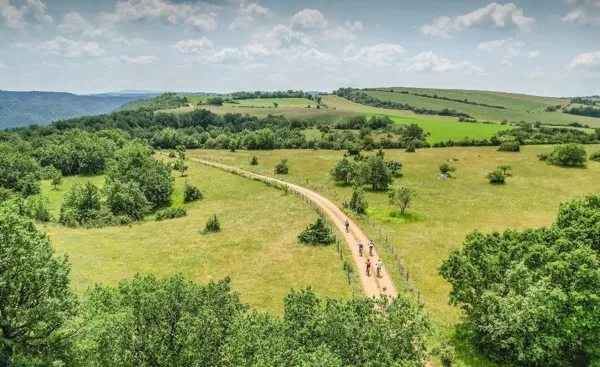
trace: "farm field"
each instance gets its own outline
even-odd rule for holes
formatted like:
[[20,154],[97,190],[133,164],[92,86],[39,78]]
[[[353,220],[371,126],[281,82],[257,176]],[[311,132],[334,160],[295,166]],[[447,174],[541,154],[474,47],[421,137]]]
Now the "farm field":
[[[299,245],[296,237],[306,226],[317,218],[316,211],[295,196],[272,189],[259,182],[248,180],[216,169],[190,163],[187,177],[180,177],[179,173],[174,172],[175,181],[174,206],[185,206],[189,216],[157,223],[150,215],[145,222],[127,227],[111,227],[96,229],[72,229],[53,223],[39,227],[49,234],[58,253],[68,253],[72,267],[71,284],[79,293],[95,283],[114,284],[137,273],[154,274],[160,277],[181,273],[188,279],[198,283],[205,283],[228,276],[232,278],[233,289],[241,293],[241,299],[257,310],[281,313],[284,299],[291,289],[311,287],[318,295],[341,298],[352,297],[335,245],[322,248]],[[47,180],[43,182],[42,190],[51,200],[50,206],[54,216],[58,216],[61,197],[73,184],[90,180],[100,186],[104,180],[102,176],[86,177],[67,177],[57,191],[52,188]],[[198,186],[204,195],[204,201],[183,205],[182,189],[185,181]],[[218,234],[200,235],[206,221],[213,214],[217,214],[223,230]]]
[[[592,127],[600,127],[600,119],[589,117],[566,114],[561,111],[551,112],[546,112],[540,108],[544,105],[536,101],[533,105],[531,101],[518,103],[516,101],[509,104],[506,109],[501,109],[457,102],[392,92],[376,91],[365,91],[368,95],[378,99],[408,104],[413,106],[439,110],[446,108],[467,113],[475,118],[479,120],[499,122],[503,120],[518,122],[520,121],[533,122],[539,121],[543,123],[560,124],[565,125],[576,121],[582,124],[586,124]],[[536,110],[523,110],[524,106],[536,107]],[[516,105],[518,109],[511,109]],[[506,100],[506,98],[500,100]]]
[[[396,180],[394,186],[409,184],[416,188],[418,195],[407,217],[397,217],[397,210],[389,206],[387,194],[367,191],[367,198],[370,204],[369,215],[374,224],[381,229],[381,235],[364,223],[362,228],[379,243],[387,236],[409,272],[429,312],[440,325],[451,326],[461,319],[461,311],[448,305],[449,286],[438,274],[437,268],[453,249],[460,248],[466,235],[475,230],[489,232],[545,226],[553,223],[560,203],[600,190],[600,163],[590,162],[587,169],[568,169],[548,165],[537,160],[537,154],[552,151],[551,146],[525,146],[520,153],[501,153],[490,147],[426,149],[413,154],[398,150],[386,150],[386,159],[402,161],[404,176]],[[284,178],[319,192],[341,206],[342,202],[350,197],[351,188],[338,186],[329,177],[329,170],[344,153],[332,151],[283,151],[231,152],[198,150],[187,152],[191,157],[211,159],[259,173],[272,176],[274,165],[282,159],[289,159],[290,174]],[[490,185],[484,176],[501,164],[510,164],[514,174],[503,187]],[[455,178],[445,181],[437,180],[438,166],[449,158],[457,158]],[[258,156],[260,164],[257,168],[249,164],[252,155]],[[400,290],[403,281],[397,273],[392,273]],[[381,252],[384,262],[391,261],[390,252]],[[600,150],[600,146],[586,146],[588,152]]]

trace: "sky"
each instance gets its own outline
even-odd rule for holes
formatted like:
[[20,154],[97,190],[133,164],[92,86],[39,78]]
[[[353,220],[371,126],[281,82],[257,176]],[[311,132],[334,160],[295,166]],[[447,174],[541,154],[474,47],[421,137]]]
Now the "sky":
[[341,87],[413,86],[418,87],[494,90],[552,96],[576,96],[600,94],[600,0],[519,0],[512,2],[495,2],[472,0],[294,0],[91,0],[0,0],[0,90],[21,90],[65,91],[79,94],[100,93],[127,89],[200,92],[266,91],[294,89],[328,91]]

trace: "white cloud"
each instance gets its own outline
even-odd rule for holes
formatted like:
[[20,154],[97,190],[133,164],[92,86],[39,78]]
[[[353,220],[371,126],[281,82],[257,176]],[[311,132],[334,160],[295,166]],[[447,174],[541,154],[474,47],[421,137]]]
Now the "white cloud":
[[446,16],[439,17],[431,24],[425,25],[420,28],[421,32],[426,35],[447,38],[452,38],[452,33],[465,29],[492,24],[498,28],[504,28],[508,25],[512,25],[521,30],[529,30],[534,26],[535,22],[534,18],[526,17],[523,10],[512,3],[500,4],[493,2],[486,6],[466,14],[452,17]]
[[195,3],[190,3],[186,2],[180,3],[173,3],[166,0],[128,0],[118,2],[113,13],[107,13],[102,16],[102,20],[107,23],[116,23],[124,21],[136,21],[144,19],[164,19],[172,24],[178,23],[180,20],[201,30],[207,31],[215,29],[217,25],[216,18],[216,14],[212,12],[205,12],[201,6]]
[[581,24],[585,25],[600,26],[600,0],[586,0],[580,1],[574,0],[569,2],[568,1],[569,5],[578,5],[566,15],[562,19],[564,22]]
[[347,20],[344,26],[339,26],[334,29],[328,29],[324,31],[327,36],[338,39],[349,40],[354,40],[356,37],[356,33],[363,30],[363,26],[360,21],[356,21],[352,22]]
[[101,49],[97,42],[92,42],[76,41],[64,38],[61,35],[52,40],[39,43],[17,43],[16,46],[44,53],[58,55],[71,58],[74,57],[78,57],[84,54],[94,57],[99,57],[106,52],[102,49]]
[[46,6],[41,0],[27,0],[25,4],[19,7],[12,4],[10,0],[0,0],[0,18],[3,19],[7,27],[12,28],[23,28],[29,20],[34,20],[40,23],[50,24],[53,23],[53,18],[46,13]]
[[61,32],[68,33],[79,33],[85,35],[90,35],[90,33],[93,33],[94,29],[93,25],[87,20],[78,12],[71,12],[64,15],[61,24],[57,27]]
[[568,67],[568,69],[600,69],[600,50],[595,52],[583,53],[573,58],[571,62]]
[[224,64],[235,64],[239,63],[248,59],[248,55],[243,51],[237,48],[225,48],[217,52],[216,52],[207,59],[213,63]]
[[118,37],[117,37],[110,40],[111,43],[127,45],[144,45],[149,44],[147,40],[143,38],[130,38],[132,39],[122,36]]
[[527,58],[532,59],[536,58],[540,56],[540,51],[536,50],[528,52]]
[[304,9],[293,16],[291,20],[291,25],[293,29],[298,30],[306,31],[317,30],[323,30],[327,28],[327,22],[325,18],[321,12],[317,10],[313,9]]
[[[363,47],[353,56],[346,56],[344,59],[348,61],[359,61],[374,65],[383,66],[395,64],[403,60],[404,49],[399,45],[395,44],[387,44],[381,43],[373,46]],[[353,49],[347,49],[347,54]]]
[[256,20],[256,17],[271,17],[271,11],[267,8],[256,3],[252,3],[246,6],[242,3],[239,8],[238,13],[236,17],[229,26],[229,29],[242,29],[250,27]]
[[253,55],[267,56],[279,53],[282,50],[293,48],[312,46],[312,39],[303,33],[295,31],[283,24],[279,24],[270,30],[265,32],[260,32],[254,35],[252,42],[245,47],[248,52]]
[[318,63],[338,63],[337,59],[331,55],[327,53],[322,52],[314,48],[311,48],[301,54],[301,58],[306,61]]
[[431,50],[426,52],[422,52],[408,60],[406,67],[406,70],[410,72],[440,72],[459,71],[465,74],[483,74],[484,70],[481,68],[474,65],[467,61],[455,63],[443,57],[436,56]]
[[502,56],[502,62],[506,64],[510,64],[512,62],[510,60],[518,56],[522,55],[522,49],[525,45],[525,43],[521,41],[514,40],[512,37],[507,39],[499,40],[481,43],[477,45],[477,50],[498,54]]
[[157,57],[152,55],[147,55],[149,56],[140,56],[132,58],[127,56],[121,56],[120,59],[122,63],[124,63],[134,65],[150,65],[154,64],[158,61]]
[[213,49],[213,42],[206,38],[207,37],[203,37],[197,40],[182,40],[171,46],[173,48],[180,52],[185,53],[203,54],[204,53],[211,52]]

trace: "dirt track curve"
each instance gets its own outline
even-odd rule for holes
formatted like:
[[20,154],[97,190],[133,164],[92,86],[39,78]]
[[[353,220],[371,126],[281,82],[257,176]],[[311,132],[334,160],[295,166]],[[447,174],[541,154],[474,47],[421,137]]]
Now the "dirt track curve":
[[[365,295],[369,297],[377,297],[381,294],[385,294],[392,297],[397,297],[397,291],[391,279],[386,271],[385,263],[382,272],[382,277],[378,278],[374,275],[375,267],[375,263],[379,258],[376,251],[377,243],[372,258],[372,271],[370,276],[367,276],[365,264],[366,258],[360,256],[357,244],[359,239],[363,241],[364,247],[363,253],[368,255],[368,247],[369,239],[354,222],[349,219],[337,206],[327,199],[317,193],[300,186],[278,179],[254,173],[230,166],[206,160],[192,158],[188,158],[189,160],[213,167],[228,170],[234,170],[249,177],[264,179],[284,185],[297,192],[316,203],[343,235],[344,240],[348,246],[352,254]],[[350,233],[346,233],[345,228],[345,221],[347,218],[350,222]]]

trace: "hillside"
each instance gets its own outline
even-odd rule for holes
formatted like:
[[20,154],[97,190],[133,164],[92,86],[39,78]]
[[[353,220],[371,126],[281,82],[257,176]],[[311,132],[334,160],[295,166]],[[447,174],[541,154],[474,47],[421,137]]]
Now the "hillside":
[[137,110],[141,108],[156,111],[154,110],[175,109],[182,107],[187,106],[189,102],[187,98],[180,96],[175,93],[165,93],[156,97],[148,99],[138,99],[127,103],[123,105],[114,111],[122,111]]
[[24,92],[0,91],[0,128],[23,127],[31,124],[46,125],[53,121],[77,117],[85,115],[91,115],[107,113],[124,104],[140,96],[91,96],[57,92]]

